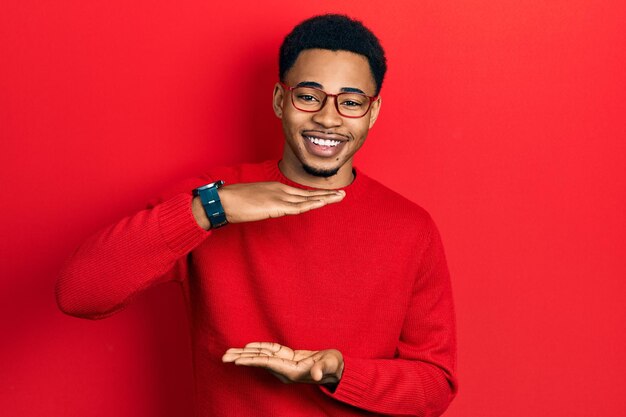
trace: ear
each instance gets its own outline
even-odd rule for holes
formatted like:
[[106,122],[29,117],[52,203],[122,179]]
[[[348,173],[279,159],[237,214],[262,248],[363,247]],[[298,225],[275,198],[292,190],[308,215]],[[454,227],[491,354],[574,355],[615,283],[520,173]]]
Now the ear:
[[278,118],[282,119],[283,111],[284,104],[285,92],[282,86],[278,83],[276,83],[274,88],[273,95],[273,106],[274,112]]
[[369,118],[370,118],[369,123],[370,130],[373,126],[378,117],[382,103],[382,99],[379,95],[379,97],[371,106]]

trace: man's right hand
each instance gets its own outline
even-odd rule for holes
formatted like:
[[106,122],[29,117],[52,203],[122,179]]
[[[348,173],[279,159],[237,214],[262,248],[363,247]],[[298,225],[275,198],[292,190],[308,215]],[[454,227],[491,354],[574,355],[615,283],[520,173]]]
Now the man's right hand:
[[[283,184],[279,182],[258,182],[254,183],[241,183],[225,186],[219,189],[218,193],[227,218],[229,223],[241,223],[279,217],[286,215],[296,215],[340,201],[345,197],[345,192],[341,190],[305,190]],[[201,227],[207,230],[211,227],[198,196],[193,199],[192,209],[196,220]]]

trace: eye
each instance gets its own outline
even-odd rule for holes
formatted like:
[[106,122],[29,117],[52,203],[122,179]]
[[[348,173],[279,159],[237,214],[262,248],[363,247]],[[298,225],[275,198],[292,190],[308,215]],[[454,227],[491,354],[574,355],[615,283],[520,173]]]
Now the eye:
[[338,104],[343,108],[350,111],[354,111],[359,110],[365,106],[367,101],[367,97],[361,94],[349,93],[343,93],[338,96]]
[[346,100],[342,102],[341,101],[341,105],[345,107],[356,108],[362,106],[362,103],[352,100]]
[[319,101],[315,96],[308,94],[301,94],[297,96],[298,99],[305,102],[314,102]]

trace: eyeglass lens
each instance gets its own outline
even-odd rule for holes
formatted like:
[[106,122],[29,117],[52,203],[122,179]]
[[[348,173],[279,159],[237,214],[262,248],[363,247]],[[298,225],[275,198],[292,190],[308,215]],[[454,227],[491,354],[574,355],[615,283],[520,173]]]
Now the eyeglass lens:
[[[336,98],[336,107],[341,115],[349,117],[361,117],[369,110],[370,102],[369,98],[363,94],[355,93],[339,93]],[[293,98],[293,103],[296,108],[303,111],[313,112],[321,109],[325,103],[327,98],[327,94],[319,89],[304,87],[298,87],[292,90]]]

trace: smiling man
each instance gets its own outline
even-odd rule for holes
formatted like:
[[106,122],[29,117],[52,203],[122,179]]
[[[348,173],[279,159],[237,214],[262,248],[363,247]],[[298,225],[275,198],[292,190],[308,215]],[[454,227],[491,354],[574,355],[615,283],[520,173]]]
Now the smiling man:
[[285,39],[280,51],[279,80],[274,87],[273,108],[283,127],[285,144],[281,160],[214,169],[162,197],[157,203],[93,236],[76,251],[61,273],[56,290],[60,309],[78,317],[103,318],[123,308],[137,293],[157,283],[173,280],[181,283],[190,312],[198,414],[202,416],[321,416],[394,415],[437,416],[444,412],[457,391],[455,322],[450,284],[443,248],[434,222],[424,210],[353,167],[353,160],[381,111],[380,92],[386,68],[385,55],[376,37],[359,22],[342,15],[323,15],[302,22]]

